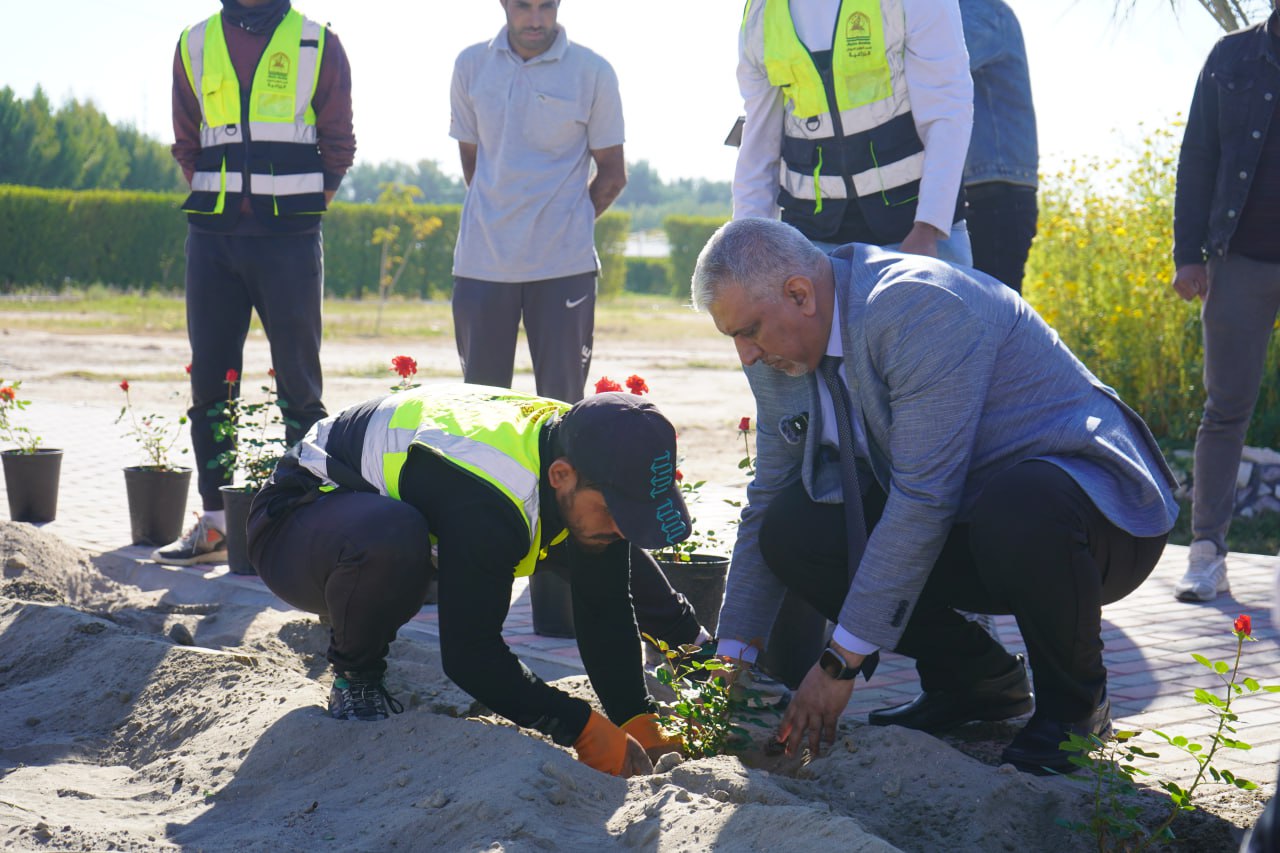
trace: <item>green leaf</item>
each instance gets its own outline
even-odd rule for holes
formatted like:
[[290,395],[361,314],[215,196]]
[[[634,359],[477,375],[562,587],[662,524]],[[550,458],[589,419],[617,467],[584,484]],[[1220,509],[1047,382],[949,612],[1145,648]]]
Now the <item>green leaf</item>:
[[1179,736],[1174,737],[1171,741],[1172,744],[1179,747],[1184,747],[1188,744],[1188,739],[1184,736],[1179,735]]
[[1218,661],[1213,664],[1214,671],[1219,674],[1225,674],[1230,671],[1230,667],[1226,662]]
[[1260,688],[1260,684],[1256,680],[1251,677],[1246,677],[1242,682],[1246,688],[1252,692],[1256,691]]
[[1204,666],[1212,669],[1213,665],[1211,661],[1203,655],[1197,654],[1192,654],[1193,659]]
[[1266,692],[1275,693],[1280,692],[1280,685],[1267,685],[1260,688]]

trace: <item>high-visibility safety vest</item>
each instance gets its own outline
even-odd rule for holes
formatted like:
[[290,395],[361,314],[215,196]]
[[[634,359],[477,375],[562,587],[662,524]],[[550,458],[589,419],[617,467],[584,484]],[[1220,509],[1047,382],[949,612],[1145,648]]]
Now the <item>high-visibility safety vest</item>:
[[765,67],[771,84],[781,89],[785,100],[778,201],[785,219],[813,240],[835,235],[853,198],[880,244],[901,242],[913,225],[924,161],[924,146],[915,128],[904,75],[906,19],[901,0],[843,0],[834,27],[830,74],[821,73],[795,31],[788,0],[747,0],[742,27],[748,44],[762,44]]
[[[541,547],[542,528],[539,500],[541,470],[540,437],[545,424],[569,411],[568,404],[503,389],[464,385],[426,387],[393,393],[364,413],[363,442],[360,452],[360,476],[381,494],[400,500],[400,475],[412,446],[423,447],[488,484],[515,506],[526,525],[531,547],[513,570],[516,577],[530,575],[547,551]],[[329,477],[326,447],[334,424],[344,416],[340,413],[317,423],[299,446],[299,464],[331,487],[337,484]],[[565,540],[568,530],[561,531],[550,544]],[[351,424],[344,424],[343,432],[351,433]]]
[[193,222],[215,230],[229,230],[238,218],[242,194],[248,191],[255,215],[268,224],[280,224],[284,217],[323,213],[326,208],[323,168],[317,144],[316,116],[311,105],[324,48],[325,28],[291,9],[277,26],[257,66],[248,98],[243,98],[226,43],[220,13],[184,31],[179,45],[186,74],[202,110],[201,147],[191,185],[193,190],[183,206]]

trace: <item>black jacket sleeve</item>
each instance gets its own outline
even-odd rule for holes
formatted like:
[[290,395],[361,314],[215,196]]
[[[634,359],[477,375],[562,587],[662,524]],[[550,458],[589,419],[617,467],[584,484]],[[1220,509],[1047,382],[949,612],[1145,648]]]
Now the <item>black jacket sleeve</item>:
[[1176,266],[1204,262],[1208,243],[1210,214],[1219,161],[1221,155],[1218,122],[1218,93],[1211,72],[1219,48],[1214,49],[1198,77],[1184,132],[1177,171],[1174,210],[1174,261]]
[[413,448],[400,478],[401,499],[421,510],[438,542],[438,605],[442,662],[447,676],[484,705],[518,725],[540,730],[561,745],[572,745],[585,726],[590,712],[589,704],[552,687],[524,666],[503,640],[502,631],[512,592],[514,567],[529,549],[525,523],[514,506],[491,486],[423,449]]
[[617,541],[601,552],[585,552],[570,540],[567,544],[567,559],[570,571],[575,630],[580,656],[592,685],[609,719],[617,725],[621,725],[638,714],[656,711],[656,707],[644,683],[641,643],[630,593],[630,542]]

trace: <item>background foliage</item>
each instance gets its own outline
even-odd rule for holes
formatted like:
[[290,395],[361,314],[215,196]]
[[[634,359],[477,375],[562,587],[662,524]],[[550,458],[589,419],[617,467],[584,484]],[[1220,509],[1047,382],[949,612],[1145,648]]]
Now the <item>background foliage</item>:
[[[1039,230],[1028,265],[1024,294],[1084,363],[1147,420],[1156,435],[1175,444],[1193,443],[1203,403],[1201,331],[1198,302],[1185,303],[1169,287],[1173,271],[1171,233],[1177,141],[1173,131],[1161,130],[1151,134],[1131,162],[1085,160],[1041,181]],[[1272,447],[1280,446],[1280,353],[1274,345],[1269,352],[1258,408],[1248,438],[1249,444]]]
[[[57,291],[67,286],[96,284],[145,290],[181,290],[186,219],[179,209],[183,195],[98,190],[81,192],[0,185],[0,293],[33,286]],[[452,258],[460,210],[456,205],[418,205],[411,211],[378,205],[336,204],[324,221],[326,292],[329,296],[359,298],[376,295],[381,248],[372,242],[374,231],[399,218],[408,226],[409,212],[438,216],[443,223],[411,256],[398,289],[401,294],[424,299],[449,297],[452,289]],[[622,252],[629,224],[626,213],[609,211],[596,222],[596,244],[602,263],[601,294],[621,293],[626,273]]]
[[165,145],[138,132],[132,125],[114,125],[90,103],[68,102],[55,111],[40,87],[27,102],[17,97],[11,87],[0,89],[0,182],[52,188],[87,189],[125,189],[177,192],[185,188],[184,177]]

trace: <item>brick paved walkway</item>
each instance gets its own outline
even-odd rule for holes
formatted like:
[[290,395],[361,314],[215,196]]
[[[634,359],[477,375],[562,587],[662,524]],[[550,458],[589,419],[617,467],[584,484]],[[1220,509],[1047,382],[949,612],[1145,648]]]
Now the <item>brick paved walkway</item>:
[[[1186,562],[1186,548],[1171,545],[1150,579],[1130,597],[1104,609],[1104,637],[1113,710],[1121,727],[1161,729],[1193,738],[1207,733],[1209,714],[1190,697],[1194,688],[1215,689],[1218,679],[1189,657],[1193,651],[1218,661],[1233,656],[1235,644],[1230,629],[1236,614],[1250,613],[1257,643],[1247,644],[1245,672],[1265,684],[1280,684],[1280,646],[1270,612],[1276,557],[1232,554],[1230,561],[1231,593],[1206,606],[1174,601],[1172,589]],[[118,400],[66,404],[43,402],[24,413],[24,422],[44,436],[57,436],[64,453],[58,518],[44,528],[104,559],[116,576],[149,589],[168,589],[176,601],[233,599],[284,608],[256,578],[230,575],[223,566],[207,571],[156,566],[147,559],[148,549],[131,546],[121,461],[135,462],[136,449],[113,422],[118,409]],[[1229,765],[1255,781],[1273,784],[1280,747],[1280,694],[1245,695],[1235,706],[1241,717],[1239,737],[1255,749],[1234,754]],[[525,583],[518,582],[504,635],[514,651],[550,678],[582,669],[573,641],[535,636]],[[871,685],[857,687],[848,714],[863,718],[870,709],[908,699],[918,691],[914,671],[906,660],[889,653]],[[434,639],[437,614],[428,606],[404,630]],[[997,619],[1002,641],[1013,650],[1023,648],[1011,616]],[[1168,747],[1161,751],[1169,775],[1185,778],[1191,761],[1177,761]],[[192,483],[189,510],[200,506]]]

